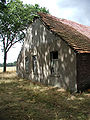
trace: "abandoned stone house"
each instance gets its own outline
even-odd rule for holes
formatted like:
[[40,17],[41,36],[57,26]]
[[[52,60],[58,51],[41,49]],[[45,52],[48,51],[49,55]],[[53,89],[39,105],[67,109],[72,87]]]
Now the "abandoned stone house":
[[90,27],[86,26],[64,19],[59,19],[51,15],[43,13],[38,13],[39,15],[30,25],[27,30],[26,36],[20,53],[17,60],[17,72],[18,76],[29,79],[35,82],[40,82],[47,85],[51,85],[56,86],[62,88],[68,89],[71,91],[81,91],[90,88]]

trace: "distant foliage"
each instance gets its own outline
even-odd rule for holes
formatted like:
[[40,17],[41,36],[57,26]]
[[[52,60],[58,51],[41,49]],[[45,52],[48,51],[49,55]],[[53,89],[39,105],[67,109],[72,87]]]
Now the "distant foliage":
[[3,64],[0,63],[0,67],[3,67]]
[[[16,66],[16,61],[12,63],[7,63],[6,65],[7,67]],[[0,63],[0,67],[3,67],[3,64]]]

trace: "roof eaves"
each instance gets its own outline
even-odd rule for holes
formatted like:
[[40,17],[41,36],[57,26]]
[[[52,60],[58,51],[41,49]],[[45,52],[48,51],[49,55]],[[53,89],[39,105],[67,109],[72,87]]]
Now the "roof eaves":
[[[71,32],[73,33],[74,32],[73,36],[74,34],[74,36],[70,37],[72,36],[68,36],[68,37],[67,39],[67,36],[64,35],[64,37],[63,35],[62,31],[63,32],[64,28],[60,29],[63,30],[61,31],[59,31],[59,27],[57,25],[59,23],[56,24],[56,26],[53,26],[54,24],[52,26],[51,22],[52,24],[52,20],[54,18],[50,17],[52,18],[48,18],[47,15],[46,17],[44,13],[44,15],[40,15],[40,18],[39,18],[47,28],[55,34],[57,35],[64,41],[77,53],[77,52],[80,53],[90,53],[90,46],[88,45],[89,41],[86,41],[90,38],[86,38],[88,37],[83,35],[73,28],[67,25],[59,21],[60,25],[63,26],[63,24],[66,25],[64,27],[66,26],[70,28],[66,30],[69,30],[71,28]],[[83,39],[84,42],[81,41],[81,38],[85,39],[85,42]],[[72,37],[76,36],[74,37],[77,37],[73,39],[75,39],[74,42]],[[64,30],[64,34],[66,33]],[[70,33],[66,35],[72,34]],[[53,21],[53,22],[57,22],[55,21]],[[77,39],[78,36],[79,39]],[[57,26],[57,28],[55,27]],[[70,40],[71,38],[72,40]],[[79,40],[80,38],[80,42]],[[69,41],[68,39],[69,38]]]

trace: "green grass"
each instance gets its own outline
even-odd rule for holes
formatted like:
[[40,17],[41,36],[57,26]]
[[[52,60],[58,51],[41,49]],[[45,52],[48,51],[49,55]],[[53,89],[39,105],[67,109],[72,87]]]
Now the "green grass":
[[43,86],[43,85],[30,82],[30,80],[21,79],[17,77],[15,72],[13,71],[14,72],[0,73],[0,120],[90,120],[90,95],[89,93],[75,94],[70,94],[70,93],[58,88],[52,87]]

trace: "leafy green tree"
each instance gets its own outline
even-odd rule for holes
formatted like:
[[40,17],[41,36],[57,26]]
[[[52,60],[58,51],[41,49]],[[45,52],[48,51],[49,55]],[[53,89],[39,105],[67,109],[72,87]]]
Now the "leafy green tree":
[[37,17],[37,12],[44,12],[48,13],[48,9],[47,11],[46,8],[43,8],[38,5],[39,4],[32,5],[28,4],[30,5],[25,4],[25,5],[19,0],[11,0],[10,2],[5,5],[6,6],[3,11],[3,14],[0,14],[1,19],[0,20],[0,35],[1,41],[3,45],[4,59],[3,68],[3,72],[6,72],[6,66],[7,54],[11,47],[16,43],[24,39],[25,35],[25,32],[29,24],[32,23],[33,20],[36,15]]
[[6,2],[6,0],[0,0],[0,16],[3,12],[4,8],[6,8],[5,4]]
[[6,3],[6,0],[0,0],[1,3]]

